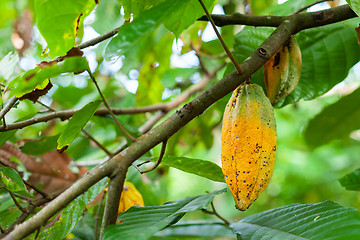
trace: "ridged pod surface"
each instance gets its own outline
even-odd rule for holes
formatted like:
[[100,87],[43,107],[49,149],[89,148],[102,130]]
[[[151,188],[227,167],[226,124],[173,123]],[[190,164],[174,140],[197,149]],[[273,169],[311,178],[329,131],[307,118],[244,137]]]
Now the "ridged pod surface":
[[247,209],[257,198],[263,190],[267,187],[273,172],[275,162],[276,150],[276,126],[273,109],[272,105],[260,86],[255,84],[246,84],[238,87],[233,93],[225,109],[223,120],[221,140],[221,151],[222,169],[225,180],[233,195],[235,202],[236,208],[243,211]]
[[290,38],[278,51],[264,66],[263,72],[264,76],[264,80],[267,92],[267,95],[273,105],[274,104],[288,95],[294,90],[297,85],[300,78],[302,67],[301,52],[298,44],[295,37],[291,36]]

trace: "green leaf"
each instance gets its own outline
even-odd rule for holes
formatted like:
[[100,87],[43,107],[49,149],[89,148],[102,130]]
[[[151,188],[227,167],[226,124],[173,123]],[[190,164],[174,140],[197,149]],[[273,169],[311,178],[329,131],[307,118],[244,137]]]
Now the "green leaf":
[[346,0],[346,1],[354,12],[359,16],[360,16],[360,2],[357,0]]
[[[216,164],[212,162],[203,160],[183,157],[164,156],[161,162],[161,163],[166,165],[170,167],[176,168],[182,171],[194,174],[203,177],[207,178],[214,181],[220,182],[224,182],[224,177],[221,168]],[[155,161],[158,159],[156,158],[151,158],[150,161]]]
[[310,120],[304,134],[306,141],[309,147],[315,148],[322,145],[326,144],[332,140],[348,136],[351,132],[360,128],[360,110],[359,106],[360,98],[360,88],[349,95],[345,96],[335,103],[325,108],[314,118]]
[[[198,17],[200,17],[203,13],[200,5],[197,0],[175,0],[171,1],[165,1],[145,11],[131,22],[123,25],[119,30],[118,35],[111,40],[106,49],[106,57],[111,57],[123,54],[130,50],[141,41],[143,41],[146,36],[152,32],[162,23],[177,36],[184,30],[194,23]],[[203,2],[209,7],[214,3],[214,0],[207,0]]]
[[322,203],[310,204],[294,204],[266,211],[247,217],[236,223],[231,224],[230,227],[233,228],[239,239],[245,240],[250,239],[325,239],[340,240],[344,239],[353,240],[360,239],[360,215],[357,209],[353,208],[344,207],[330,201],[320,202]]
[[[277,5],[278,1],[276,0],[250,0],[250,4],[249,4],[251,8],[252,12],[252,14],[257,15],[261,14],[266,9],[272,6],[273,5]],[[296,0],[300,2],[302,1]]]
[[65,55],[75,44],[75,38],[77,35],[78,29],[85,17],[91,12],[95,5],[94,0],[79,0],[75,1],[69,0],[34,0],[34,8],[36,19],[36,24],[40,32],[48,44],[49,52],[50,56],[52,57]]
[[122,6],[123,6],[125,15],[124,16],[125,19],[130,20],[131,16],[131,13],[134,19],[141,15],[143,12],[162,2],[164,2],[164,0],[118,0]]
[[[199,0],[181,0],[177,5],[176,10],[169,15],[163,25],[172,32],[178,37],[182,32],[189,27],[200,17],[205,14],[203,9],[198,1]],[[211,12],[214,4],[216,0],[203,0],[204,3],[208,11]]]
[[198,221],[182,221],[165,229],[158,233],[150,239],[168,239],[172,238],[181,239],[191,239],[195,237],[199,237],[207,239],[212,239],[216,237],[221,237],[234,238],[235,235],[231,229],[225,226],[223,222],[216,221],[210,220],[202,220]]
[[19,61],[19,57],[17,53],[9,52],[7,55],[0,60],[0,79],[3,78],[8,81],[13,74],[15,70],[15,68]]
[[0,147],[15,134],[18,129],[13,129],[15,130],[12,130],[4,132],[0,132]]
[[0,179],[1,181],[4,185],[6,189],[12,192],[15,192],[25,196],[32,197],[34,196],[28,192],[22,179],[18,172],[14,169],[8,167],[2,166],[0,166]]
[[224,189],[207,194],[183,199],[175,201],[167,202],[165,204],[158,206],[134,207],[131,208],[127,211],[119,216],[120,224],[108,226],[105,230],[104,235],[104,240],[121,239],[143,240],[147,239],[160,230],[172,223],[175,218],[188,212],[198,210],[206,207],[213,199],[217,195],[226,191]]
[[58,143],[57,149],[60,151],[64,151],[78,135],[82,129],[91,118],[96,111],[99,107],[102,102],[100,101],[94,101],[96,102],[91,102],[86,105],[81,109],[75,113],[71,119],[69,121],[67,125],[57,141]]
[[[13,206],[8,206],[10,207],[2,211],[0,211],[0,224],[3,229],[4,229],[16,221],[16,219],[20,216],[22,212],[13,204],[12,205]],[[11,198],[10,200],[12,203],[14,203],[13,202]]]
[[82,195],[78,197],[67,206],[61,213],[60,219],[54,223],[54,225],[50,228],[48,228],[41,232],[38,239],[63,239],[70,234],[80,220],[86,208],[86,204],[90,202],[104,189],[107,184],[107,180],[108,179],[104,178],[97,183],[86,192]]
[[356,191],[360,191],[360,169],[358,169],[353,172],[348,174],[341,178],[339,180],[342,186],[345,187],[346,190]]
[[49,82],[49,78],[51,78],[67,72],[81,72],[88,69],[88,65],[87,61],[85,57],[71,57],[63,59],[65,60],[58,63],[54,63],[42,68],[37,67],[25,72],[12,80],[11,81],[6,88],[7,89],[13,88],[10,93],[18,98],[19,98],[26,94],[31,92],[35,89],[44,89]]
[[35,156],[40,156],[47,152],[49,152],[55,150],[56,150],[57,144],[57,140],[59,137],[59,133],[58,135],[50,136],[45,138],[40,141],[31,141],[25,142],[25,143],[21,148],[21,150],[23,153]]

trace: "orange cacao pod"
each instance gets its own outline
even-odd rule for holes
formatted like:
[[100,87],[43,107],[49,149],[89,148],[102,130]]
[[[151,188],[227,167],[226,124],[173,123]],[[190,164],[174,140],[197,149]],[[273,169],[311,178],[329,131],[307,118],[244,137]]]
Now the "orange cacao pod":
[[266,87],[267,95],[273,105],[274,104],[288,95],[294,90],[297,85],[300,78],[302,67],[301,51],[295,37],[291,36],[289,40],[285,43],[271,59],[265,64],[263,69],[264,81]]
[[257,198],[262,191],[267,187],[273,172],[275,162],[276,148],[276,125],[272,106],[269,100],[265,95],[262,88],[258,85],[254,84],[246,84],[238,87],[233,93],[225,109],[223,120],[221,140],[221,150],[222,170],[227,184],[232,192],[235,202],[236,208],[243,211],[247,209]]

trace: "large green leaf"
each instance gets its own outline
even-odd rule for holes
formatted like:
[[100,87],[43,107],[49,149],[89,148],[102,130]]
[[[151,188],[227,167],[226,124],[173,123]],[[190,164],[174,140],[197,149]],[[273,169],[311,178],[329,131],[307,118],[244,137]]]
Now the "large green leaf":
[[15,130],[12,130],[4,132],[0,132],[0,147],[8,140],[16,133],[18,129],[13,129]]
[[332,140],[348,136],[351,132],[360,128],[360,110],[359,106],[360,98],[360,88],[355,91],[349,95],[345,96],[335,103],[325,108],[314,118],[310,120],[305,132],[304,136],[307,143],[310,147],[315,148],[331,141]]
[[357,0],[346,0],[346,1],[350,6],[355,13],[359,16],[360,16],[360,2]]
[[339,180],[342,186],[346,188],[347,190],[356,191],[360,191],[360,169],[358,169],[353,172],[348,174],[341,178]]
[[217,195],[222,193],[226,190],[224,189],[204,195],[197,196],[169,202],[159,206],[135,207],[130,208],[129,210],[119,216],[120,224],[108,226],[105,230],[104,235],[104,240],[110,240],[115,239],[120,240],[124,239],[141,240],[147,239],[163,228],[179,220],[182,215],[188,212],[198,210],[206,207],[213,199]]
[[57,144],[57,140],[59,137],[59,133],[58,135],[50,136],[45,138],[40,141],[31,141],[25,142],[23,146],[21,147],[21,151],[26,154],[29,154],[35,156],[40,156],[47,152],[49,152],[55,150],[56,150]]
[[69,0],[34,0],[34,9],[36,17],[36,24],[43,37],[44,37],[48,45],[50,57],[52,57],[65,55],[75,44],[75,39],[80,25],[85,17],[91,12],[95,5],[95,0],[79,0],[75,1]]
[[77,224],[81,218],[83,214],[86,209],[86,204],[94,200],[95,197],[104,189],[107,184],[107,180],[108,179],[104,178],[93,186],[86,192],[82,195],[78,197],[67,206],[61,213],[60,219],[54,223],[52,227],[46,229],[40,233],[38,239],[63,239],[70,234]]
[[[360,59],[360,48],[357,42],[357,38],[356,33],[350,24],[341,23],[337,23],[331,25],[305,30],[296,35],[302,54],[302,61],[303,63],[300,81],[294,91],[282,101],[277,104],[278,108],[298,101],[301,99],[310,100],[324,94],[346,77],[350,68],[356,64]],[[272,30],[269,28],[263,28],[247,27],[235,36],[234,52],[235,56],[239,62],[244,61],[270,34]],[[262,68],[252,75],[252,81],[259,84],[264,87]],[[233,69],[231,66],[226,72],[227,73]]]
[[[162,164],[164,164],[170,167],[176,168],[182,171],[194,174],[203,177],[207,178],[211,180],[220,182],[224,182],[224,177],[221,168],[216,164],[210,161],[204,161],[204,160],[182,157],[164,156],[162,160]],[[154,158],[153,158],[149,160],[151,161],[155,161],[158,159]]]
[[[142,14],[129,23],[124,24],[119,30],[118,35],[111,40],[106,49],[106,57],[112,57],[116,55],[124,54],[141,41],[143,41],[145,37],[156,29],[162,23],[177,36],[184,30],[196,21],[197,18],[203,14],[200,5],[197,0],[175,0],[171,1],[165,1],[147,10],[142,12]],[[206,0],[204,2],[209,9],[214,2],[214,0]]]
[[33,195],[28,192],[22,179],[18,172],[14,169],[10,168],[11,167],[0,166],[0,181],[5,187],[8,191],[15,192],[21,195],[23,195],[29,197],[33,197]]
[[210,220],[202,220],[198,221],[182,221],[157,233],[151,240],[159,239],[166,239],[166,240],[175,238],[176,239],[191,239],[195,237],[200,237],[205,239],[222,238],[220,237],[234,238],[235,235],[231,229],[224,225],[224,223],[222,222]]
[[67,125],[57,141],[58,143],[57,149],[60,151],[64,151],[78,135],[82,129],[94,114],[99,107],[102,102],[99,100],[100,101],[91,102],[86,105],[81,109],[75,113],[71,119],[69,121]]
[[0,173],[1,181],[5,186],[8,189],[6,190],[17,192],[15,191],[26,190],[25,185],[17,171],[11,168],[3,166],[0,166]]
[[15,78],[8,84],[7,89],[12,89],[11,94],[19,98],[26,94],[31,92],[35,89],[44,89],[49,82],[49,78],[51,78],[67,72],[81,72],[88,69],[88,65],[87,61],[85,57],[70,57],[64,59],[64,61],[57,63],[50,63],[46,66],[41,68],[37,67],[23,73]]
[[357,209],[353,208],[344,207],[329,201],[313,204],[294,204],[270,210],[246,217],[238,222],[230,225],[233,228],[239,239],[245,240],[250,239],[255,239],[259,240],[264,239],[321,239],[344,240],[342,239],[353,240],[360,239],[360,215]]

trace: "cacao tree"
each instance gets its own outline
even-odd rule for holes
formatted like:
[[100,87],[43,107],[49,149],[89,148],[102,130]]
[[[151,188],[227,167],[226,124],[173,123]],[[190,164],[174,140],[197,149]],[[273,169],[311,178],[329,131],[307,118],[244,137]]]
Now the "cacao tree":
[[1,83],[0,138],[0,239],[337,239],[360,239],[359,197],[360,183],[359,163],[360,141],[360,98],[358,64],[360,59],[359,32],[360,1],[356,0],[332,1],[289,0],[280,2],[272,0],[245,1],[235,0],[143,0],[74,1],[66,0],[1,0],[0,5],[0,79]]

